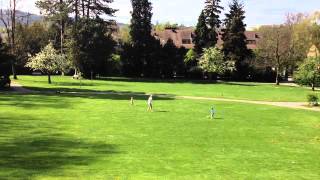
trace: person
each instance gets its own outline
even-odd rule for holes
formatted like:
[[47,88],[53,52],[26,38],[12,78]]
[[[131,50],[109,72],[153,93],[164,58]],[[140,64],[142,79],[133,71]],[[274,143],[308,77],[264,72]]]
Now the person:
[[148,107],[148,111],[152,111],[153,109],[152,103],[153,99],[153,97],[151,94],[148,99],[148,103],[147,101]]
[[213,106],[210,111],[210,115],[211,119],[214,119],[215,111]]
[[132,96],[130,102],[133,107],[134,104],[134,100]]

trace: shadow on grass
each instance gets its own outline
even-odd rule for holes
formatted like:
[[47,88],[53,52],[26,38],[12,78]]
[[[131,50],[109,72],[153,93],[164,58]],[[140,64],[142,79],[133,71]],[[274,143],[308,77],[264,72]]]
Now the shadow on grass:
[[111,77],[102,77],[96,80],[104,81],[108,81],[125,82],[134,82],[153,83],[182,83],[201,84],[222,84],[229,85],[248,86],[257,86],[257,84],[250,83],[244,82],[238,82],[240,83],[234,82],[221,81],[203,80],[195,80],[177,79],[156,79],[138,78],[132,78],[116,77],[118,78]]
[[[42,174],[55,176],[64,175],[62,169],[66,166],[80,166],[85,167],[100,159],[120,153],[118,145],[104,142],[81,139],[65,134],[63,129],[55,127],[54,123],[44,123],[39,119],[33,118],[31,123],[26,123],[25,120],[17,119],[14,117],[9,118],[0,115],[0,179],[28,179],[35,175],[42,175]],[[32,124],[38,124],[35,128]],[[28,117],[29,119],[33,117]]]
[[[31,93],[34,95],[39,95],[39,92],[41,95],[45,95],[48,97],[77,97],[93,99],[101,99],[122,100],[128,100],[132,97],[137,100],[146,100],[148,97],[150,95],[144,92],[124,91],[116,91],[112,90],[106,91],[99,91],[83,89],[71,88],[52,88],[32,87],[25,87],[23,88],[30,89],[37,92]],[[154,98],[158,100],[173,100],[175,96],[170,94],[153,94]]]

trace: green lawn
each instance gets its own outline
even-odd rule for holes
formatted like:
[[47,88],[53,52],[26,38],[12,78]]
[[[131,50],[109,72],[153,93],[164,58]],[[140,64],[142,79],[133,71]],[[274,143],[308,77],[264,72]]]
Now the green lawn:
[[[146,112],[146,97],[142,96],[136,97],[136,106],[130,107],[128,96],[110,95],[24,95],[5,93],[0,93],[0,179],[139,179],[274,179],[320,179],[320,122],[319,113],[268,106],[206,101],[182,100],[155,97],[155,112]],[[223,89],[230,98],[244,98],[265,99],[269,97],[275,101],[278,95],[289,93],[293,94],[306,91],[299,88],[280,88],[283,92],[270,85],[244,86],[238,86],[221,84],[217,85],[210,85],[186,83],[161,83],[101,81],[85,82],[83,89],[96,90],[117,90],[165,92],[178,94],[212,96],[217,95],[216,90]],[[51,87],[44,84],[45,78],[37,79],[29,77],[20,77],[23,84],[30,86],[34,83],[36,87]],[[53,78],[55,87],[78,88],[76,84],[72,85],[72,81],[67,78]],[[217,119],[212,120],[207,117],[209,109],[213,103],[217,108]],[[302,97],[278,96],[284,100],[301,100]],[[263,89],[263,87],[268,89],[269,94],[263,94],[250,89]],[[238,92],[251,91],[244,94],[232,93],[232,89]]]
[[[165,82],[148,80],[120,79],[111,78],[104,80],[82,80],[81,82],[82,86],[80,88],[80,81],[71,79],[71,77],[65,77],[57,76],[53,77],[53,85],[48,85],[46,76],[19,76],[19,82],[25,86],[37,90],[54,90],[77,91],[126,91],[138,93],[139,92],[170,94],[178,95],[191,96],[216,97],[235,99],[257,100],[270,101],[299,101],[303,102],[306,101],[306,96],[313,92],[309,89],[298,87],[276,86],[272,84],[262,83],[218,83],[214,84],[202,81],[177,81]],[[320,94],[320,92],[316,93]]]

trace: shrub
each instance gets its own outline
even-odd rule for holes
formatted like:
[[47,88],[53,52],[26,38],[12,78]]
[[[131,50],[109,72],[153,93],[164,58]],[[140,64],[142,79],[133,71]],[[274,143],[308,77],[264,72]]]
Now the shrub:
[[319,99],[317,95],[313,94],[309,94],[307,97],[307,99],[310,105],[314,106],[318,106],[319,104],[318,103]]
[[11,81],[9,77],[7,76],[0,76],[0,89],[2,89],[10,87]]

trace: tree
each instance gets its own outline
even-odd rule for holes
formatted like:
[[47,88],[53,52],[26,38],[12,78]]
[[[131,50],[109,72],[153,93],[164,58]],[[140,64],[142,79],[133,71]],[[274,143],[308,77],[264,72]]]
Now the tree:
[[[4,25],[6,30],[8,41],[8,42],[10,49],[11,56],[14,56],[15,54],[15,44],[16,26],[17,18],[16,11],[18,0],[9,0],[9,7],[6,11],[2,9],[0,11],[0,19]],[[15,60],[13,57],[11,60],[11,64],[12,74],[15,80],[17,78],[15,66]]]
[[206,23],[209,31],[207,35],[208,37],[207,47],[213,47],[217,44],[218,38],[218,33],[220,26],[221,22],[219,18],[219,16],[220,14],[223,9],[224,8],[219,5],[220,4],[220,0],[206,0],[205,3],[204,13],[206,18]]
[[246,30],[244,22],[245,17],[244,15],[245,13],[243,5],[236,0],[233,0],[230,6],[230,12],[226,14],[226,18],[224,21],[225,28],[223,30],[222,39],[224,43],[223,44],[222,50],[227,61],[234,61],[236,70],[233,78],[239,79],[243,79],[247,78],[248,74],[248,65],[246,62],[251,56],[251,51],[247,48],[245,32]]
[[225,73],[227,71],[233,71],[234,69],[234,62],[230,61],[226,61],[225,62],[223,53],[217,48],[215,47],[216,48],[210,47],[212,48],[208,48],[204,49],[204,53],[203,54],[200,58],[199,61],[199,67],[205,72],[209,73],[211,80],[212,75],[221,75]]
[[261,38],[258,42],[259,56],[267,61],[267,62],[271,67],[275,68],[276,74],[276,85],[280,85],[280,81],[281,71],[284,70],[290,59],[290,55],[292,46],[291,45],[292,41],[291,38],[292,38],[290,29],[286,26],[282,25],[275,25],[273,26],[265,26],[260,28],[259,31]]
[[9,49],[7,45],[3,43],[1,36],[0,39],[0,76],[8,76],[10,73],[10,65],[11,67],[10,58],[12,58],[9,53]]
[[301,85],[306,85],[311,86],[313,91],[315,91],[315,87],[318,86],[320,86],[320,58],[318,57],[311,57],[313,58],[309,58],[305,59],[303,63],[301,64],[296,72],[295,77],[296,82]]
[[58,22],[58,23],[60,27],[60,50],[61,54],[65,53],[63,51],[64,46],[65,34],[66,22],[67,22],[69,18],[69,14],[72,13],[72,9],[71,2],[67,0],[39,0],[36,2],[36,6],[40,9],[41,9],[41,12],[47,16],[51,21]]
[[54,48],[52,44],[53,43],[49,43],[42,51],[38,53],[34,56],[29,59],[26,65],[26,67],[28,67],[34,70],[38,70],[48,75],[48,83],[51,84],[51,75],[58,71],[61,71],[65,69],[68,65],[64,55],[59,54]]
[[196,60],[197,56],[196,51],[195,53],[194,49],[189,49],[185,56],[184,61],[186,63],[192,62]]
[[197,25],[194,33],[193,42],[195,45],[194,49],[197,54],[202,54],[203,50],[203,48],[208,47],[209,37],[208,39],[209,30],[206,23],[206,18],[204,12],[205,11],[202,11],[199,17]]
[[153,50],[149,48],[152,47],[153,39],[154,39],[151,35],[152,26],[151,24],[152,12],[152,7],[151,3],[147,0],[131,0],[133,10],[131,14],[132,15],[130,29],[130,34],[132,42],[132,46],[135,52],[130,60],[135,70],[133,75],[140,76],[146,74],[145,70],[152,68],[152,58],[150,56]]
[[108,26],[102,20],[98,19],[80,19],[78,23],[73,27],[70,33],[71,37],[67,44],[68,48],[68,55],[69,59],[73,59],[73,64],[78,68],[75,68],[81,71],[85,78],[93,78],[97,74],[105,74],[108,69],[107,65],[107,61],[111,55],[114,50],[115,43],[111,37],[111,33]]
[[16,54],[17,64],[20,65],[24,66],[26,63],[30,55],[34,55],[39,52],[45,47],[52,38],[53,35],[51,35],[48,29],[46,24],[43,22],[35,22],[30,25],[26,24],[18,24],[16,30]]

